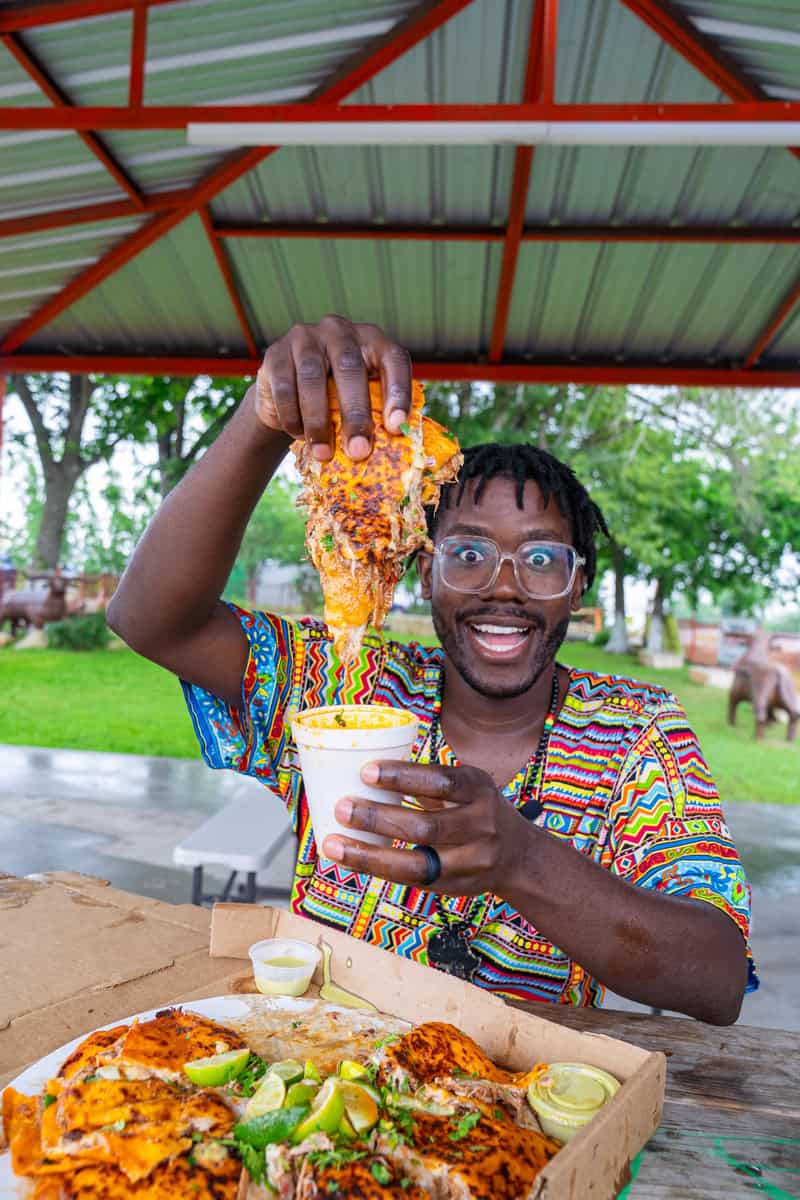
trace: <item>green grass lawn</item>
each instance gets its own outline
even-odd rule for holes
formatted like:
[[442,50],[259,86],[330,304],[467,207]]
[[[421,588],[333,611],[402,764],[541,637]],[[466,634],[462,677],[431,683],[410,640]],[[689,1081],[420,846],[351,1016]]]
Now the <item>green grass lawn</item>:
[[[171,675],[127,650],[89,652],[0,650],[0,743],[7,743],[194,758],[199,753],[178,683]],[[787,745],[784,725],[771,727],[762,743],[753,741],[752,708],[740,705],[738,727],[733,731],[726,723],[727,693],[688,682],[688,670],[656,671],[641,666],[634,658],[620,657],[581,643],[568,643],[559,657],[572,665],[628,675],[659,684],[675,692],[686,709],[725,801],[756,801],[776,803],[800,803],[800,741]]]

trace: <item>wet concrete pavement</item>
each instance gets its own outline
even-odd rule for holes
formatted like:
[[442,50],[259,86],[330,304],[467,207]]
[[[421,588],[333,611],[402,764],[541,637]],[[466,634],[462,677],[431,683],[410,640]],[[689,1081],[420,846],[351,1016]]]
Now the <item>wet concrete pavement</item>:
[[[56,869],[78,870],[106,878],[122,889],[172,902],[186,902],[190,898],[191,870],[172,865],[172,846],[230,800],[238,781],[232,772],[208,770],[200,761],[7,746],[0,746],[0,870],[22,875]],[[741,1020],[749,1025],[800,1030],[800,807],[732,803],[725,811],[754,891],[752,944],[762,983],[760,991],[745,998]],[[270,903],[287,903],[293,863],[293,846],[291,841],[259,877],[259,885],[271,889]],[[635,1010],[640,1006],[612,995],[607,1005]],[[225,876],[209,871],[206,883],[220,888]]]

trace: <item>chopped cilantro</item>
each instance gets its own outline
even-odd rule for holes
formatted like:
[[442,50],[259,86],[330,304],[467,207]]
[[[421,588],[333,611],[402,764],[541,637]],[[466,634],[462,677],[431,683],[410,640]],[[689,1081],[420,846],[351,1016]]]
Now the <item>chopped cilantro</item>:
[[400,1186],[403,1190],[407,1190],[411,1186],[412,1180],[407,1177],[403,1177],[400,1181]]
[[504,1120],[506,1115],[502,1109],[496,1106],[493,1111],[494,1117],[498,1120]]
[[298,1028],[302,1025],[302,1021],[298,1020],[291,1022],[291,1028],[295,1029]]
[[260,1151],[251,1146],[244,1144],[240,1144],[239,1149],[244,1166],[247,1170],[251,1180],[254,1184],[264,1183],[266,1178],[266,1161],[264,1151]]
[[376,1161],[371,1164],[370,1169],[374,1179],[380,1184],[384,1186],[389,1184],[392,1178],[391,1173],[384,1163]]
[[330,1167],[337,1168],[366,1157],[368,1151],[351,1149],[342,1145],[331,1150],[311,1151],[308,1155],[309,1161],[322,1170]]
[[477,1111],[466,1113],[466,1114],[459,1119],[455,1127],[448,1135],[450,1140],[457,1141],[463,1140],[478,1123],[481,1119],[481,1113]]
[[126,1121],[121,1119],[100,1128],[104,1131],[119,1133],[123,1131],[126,1125]]
[[327,534],[320,539],[320,544],[323,549],[330,552],[334,547],[334,540],[332,534]]
[[267,1064],[259,1055],[251,1052],[244,1069],[235,1082],[235,1089],[237,1093],[245,1097],[250,1097],[255,1091],[260,1080],[266,1072]]
[[403,509],[407,507],[410,502],[410,498],[408,495],[404,495],[400,502],[400,508]]
[[354,503],[358,500],[358,496],[356,492],[352,491],[348,494],[348,502]]
[[410,424],[407,422],[403,422],[400,426],[400,431],[407,436],[411,434],[412,430]]
[[45,1093],[43,1097],[43,1108],[48,1108],[51,1104],[56,1103],[57,1097],[49,1093]]
[[329,1180],[326,1186],[326,1189],[329,1194],[336,1194],[339,1190],[338,1183],[334,1180]]
[[233,1131],[238,1143],[251,1146],[262,1151],[268,1144],[284,1141],[307,1114],[310,1106],[306,1103],[272,1111],[246,1122],[235,1125]]
[[395,1033],[391,1033],[375,1041],[374,1046],[375,1050],[379,1050],[390,1044],[400,1040],[400,1035]]

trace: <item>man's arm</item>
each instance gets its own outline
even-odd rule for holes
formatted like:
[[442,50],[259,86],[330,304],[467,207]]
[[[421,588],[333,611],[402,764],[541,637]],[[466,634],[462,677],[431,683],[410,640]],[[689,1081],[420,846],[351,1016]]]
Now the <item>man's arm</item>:
[[411,369],[408,355],[374,326],[354,324],[332,316],[316,326],[297,326],[267,351],[258,379],[221,435],[162,504],[139,543],[107,611],[108,624],[136,651],[237,707],[241,701],[241,682],[248,646],[239,622],[219,601],[253,509],[295,437],[308,437],[319,460],[331,457],[327,378],[332,371],[339,394],[345,443],[353,459],[367,458],[371,448],[372,427],[367,376],[380,374],[384,382],[386,428],[398,432],[410,408]]
[[501,894],[555,944],[612,990],[640,1003],[681,1012],[713,1024],[730,1025],[738,1018],[747,977],[747,959],[744,938],[731,919],[708,902],[668,896],[624,881],[576,851],[568,842],[552,837],[537,826],[528,826],[526,836],[520,838],[520,851],[511,879]]
[[[443,871],[430,890],[450,895],[476,895],[490,890],[514,906],[533,926],[603,984],[637,1002],[681,1012],[714,1024],[731,1024],[738,1016],[747,976],[745,941],[732,920],[708,902],[670,896],[627,882],[575,850],[571,844],[526,821],[502,795],[486,773],[471,766],[445,767],[386,761],[368,764],[362,771],[364,782],[418,798],[426,807],[420,810],[347,796],[336,804],[337,819],[352,828],[354,840],[362,829],[413,844],[436,847]],[[349,869],[416,886],[425,886],[428,864],[420,852],[370,845],[333,834],[326,838],[322,853]]]

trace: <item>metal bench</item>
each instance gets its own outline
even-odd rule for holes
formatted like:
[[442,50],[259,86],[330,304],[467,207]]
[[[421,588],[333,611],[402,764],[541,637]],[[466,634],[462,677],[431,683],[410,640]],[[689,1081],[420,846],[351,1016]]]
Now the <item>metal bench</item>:
[[[234,799],[185,838],[173,851],[173,860],[176,864],[193,867],[192,903],[199,905],[217,900],[240,900],[246,903],[254,903],[257,896],[257,873],[271,863],[281,849],[294,835],[285,813],[276,798],[266,793],[266,789],[256,780],[243,777],[234,794]],[[204,866],[223,865],[231,873],[221,893],[205,894],[203,881]],[[247,881],[234,890],[239,874],[245,875]]]

